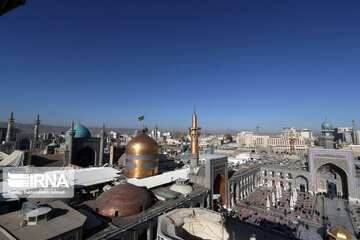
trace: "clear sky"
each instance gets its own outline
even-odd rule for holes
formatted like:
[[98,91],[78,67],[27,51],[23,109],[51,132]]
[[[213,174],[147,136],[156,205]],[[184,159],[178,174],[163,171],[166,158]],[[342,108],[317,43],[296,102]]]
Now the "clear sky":
[[274,0],[254,1],[168,0],[164,1],[116,0],[93,1],[67,0],[27,0],[26,4],[0,16],[0,121],[6,121],[11,110],[15,113],[16,122],[31,123],[38,112],[44,124],[70,125],[72,118],[89,126],[100,126],[102,122],[112,127],[138,127],[137,117],[145,113],[145,122],[151,129],[156,122],[160,128],[186,129],[190,124],[194,103],[197,109],[199,124],[205,130],[219,129],[246,129],[255,130],[257,124],[267,131],[276,130],[289,126],[318,130],[326,115],[334,126],[350,125],[353,118],[360,124],[359,90],[360,86],[360,1]]

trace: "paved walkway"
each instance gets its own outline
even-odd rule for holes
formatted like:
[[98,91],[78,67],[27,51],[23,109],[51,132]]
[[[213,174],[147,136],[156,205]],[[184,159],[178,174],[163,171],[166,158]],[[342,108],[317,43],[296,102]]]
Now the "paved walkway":
[[329,229],[336,226],[340,225],[347,229],[350,233],[355,234],[354,231],[350,217],[347,211],[346,212],[345,200],[337,198],[329,199],[330,198],[325,198],[325,216],[329,216],[328,227]]

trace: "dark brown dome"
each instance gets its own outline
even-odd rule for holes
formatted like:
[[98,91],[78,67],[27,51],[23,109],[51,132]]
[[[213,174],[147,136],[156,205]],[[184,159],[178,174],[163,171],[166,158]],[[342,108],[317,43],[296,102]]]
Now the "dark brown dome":
[[122,216],[129,216],[144,211],[152,205],[152,201],[151,196],[147,191],[132,184],[124,183],[125,184],[120,184],[113,187],[109,190],[101,194],[95,201],[93,210],[99,214],[105,216],[111,217]]

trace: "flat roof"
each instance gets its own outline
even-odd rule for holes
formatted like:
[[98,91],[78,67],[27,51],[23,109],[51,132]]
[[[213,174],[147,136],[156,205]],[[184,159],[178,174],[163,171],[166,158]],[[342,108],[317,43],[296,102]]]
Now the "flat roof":
[[163,185],[173,182],[179,178],[188,179],[188,175],[190,170],[191,169],[187,168],[184,169],[177,170],[173,171],[165,172],[164,173],[149,177],[139,179],[135,178],[129,178],[128,177],[127,182],[137,186],[140,187],[146,187],[149,189]]
[[229,156],[217,154],[199,154],[199,160],[206,160],[215,159],[222,158],[226,158]]
[[18,196],[12,193],[6,193],[6,195],[3,191],[3,190],[8,188],[8,183],[6,182],[0,182],[0,202],[6,202],[17,201],[19,200]]
[[120,171],[116,169],[109,167],[93,167],[91,168],[87,168],[70,170],[69,172],[74,171],[75,177],[74,175],[75,188],[79,188],[85,186],[89,186],[98,184],[112,181],[119,177],[118,173],[120,173]]
[[64,203],[60,201],[56,201],[46,204],[52,208],[52,218],[46,221],[45,220],[40,222],[35,225],[27,226],[20,226],[25,210],[21,210],[2,215],[1,214],[0,220],[0,224],[6,231],[10,233],[14,236],[19,239],[29,239],[29,237],[33,239],[49,239],[70,231],[80,227],[85,223],[86,217],[82,214],[78,212]]

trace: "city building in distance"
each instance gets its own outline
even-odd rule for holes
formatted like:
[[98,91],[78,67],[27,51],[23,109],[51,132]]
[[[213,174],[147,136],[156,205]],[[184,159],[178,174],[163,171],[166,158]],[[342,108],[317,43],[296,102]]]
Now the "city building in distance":
[[[227,130],[225,135],[201,135],[194,109],[189,133],[162,133],[157,126],[150,133],[146,126],[132,135],[113,133],[107,134],[104,124],[97,135],[93,134],[84,125],[72,123],[69,131],[39,136],[40,118],[36,116],[33,135],[20,135],[21,129],[16,130],[14,114],[10,114],[2,145],[2,167],[45,166],[72,167],[75,175],[75,196],[70,199],[62,199],[65,208],[87,220],[81,224],[77,221],[68,226],[76,239],[189,239],[193,238],[232,239],[299,239],[331,237],[338,233],[355,238],[358,234],[360,201],[359,176],[357,164],[358,154],[347,145],[336,141],[332,124],[328,120],[321,124],[322,136],[318,139],[307,129],[284,128],[280,135],[275,137],[243,131],[232,137]],[[3,236],[14,236],[21,240],[33,230],[32,224],[46,229],[53,220],[62,221],[67,215],[56,215],[56,209],[52,205],[57,199],[25,199],[14,196],[10,199],[3,199],[1,203],[4,218],[11,219],[9,223],[3,224],[1,229]],[[37,211],[35,218],[22,220],[25,202]],[[21,233],[12,226],[22,221],[23,229]],[[66,236],[67,229],[56,231],[56,236]],[[317,231],[323,224],[327,226],[323,231]],[[28,140],[24,150],[24,139]],[[42,220],[41,211],[45,214]]]

